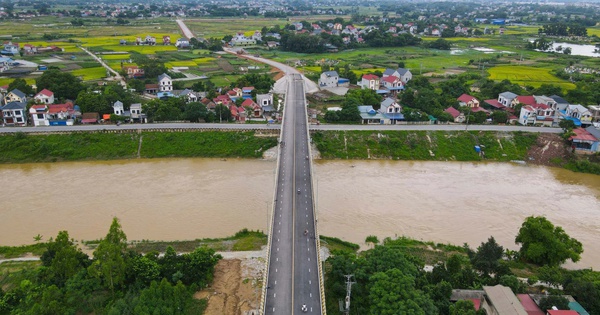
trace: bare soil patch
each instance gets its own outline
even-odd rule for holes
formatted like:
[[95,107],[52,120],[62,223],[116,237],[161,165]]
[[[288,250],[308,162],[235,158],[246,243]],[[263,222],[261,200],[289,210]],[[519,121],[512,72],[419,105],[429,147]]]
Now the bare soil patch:
[[230,73],[235,71],[234,67],[228,61],[224,59],[219,59],[218,58],[217,63],[222,70],[226,72],[230,72]]
[[529,163],[548,166],[555,166],[557,165],[551,161],[559,159],[563,161],[571,159],[574,156],[569,147],[561,137],[557,134],[541,133],[538,137],[536,145],[532,146],[528,152]]

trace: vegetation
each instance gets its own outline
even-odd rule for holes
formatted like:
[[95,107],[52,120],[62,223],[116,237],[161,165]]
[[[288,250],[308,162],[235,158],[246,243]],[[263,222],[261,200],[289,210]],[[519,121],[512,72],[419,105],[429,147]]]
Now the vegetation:
[[76,246],[66,231],[60,231],[55,240],[49,242],[47,251],[42,255],[42,267],[21,270],[4,285],[6,293],[0,295],[0,314],[71,314],[84,313],[107,314],[147,314],[151,313],[172,314],[197,314],[202,312],[206,302],[194,300],[192,295],[196,289],[204,286],[212,281],[214,267],[221,257],[209,248],[198,248],[188,254],[178,255],[172,247],[168,247],[164,256],[160,257],[157,251],[143,255],[127,249],[126,236],[121,227],[118,220],[114,218],[108,233],[100,242],[91,259]]
[[527,218],[520,229],[515,241],[518,244],[522,244],[518,254],[522,260],[539,265],[557,266],[569,259],[574,262],[579,261],[583,248],[581,243],[575,239],[570,237],[561,227],[556,227],[544,217],[538,217],[532,216]]
[[312,138],[323,158],[332,159],[383,159],[406,160],[442,160],[475,161],[484,159],[474,151],[474,145],[485,145],[485,159],[500,161],[521,160],[525,159],[527,151],[536,142],[537,134],[517,132],[512,133],[476,131],[463,132],[417,131],[329,131],[325,132],[315,132]]
[[140,253],[145,253],[153,251],[164,252],[168,247],[172,247],[177,252],[190,252],[199,247],[203,247],[210,248],[216,251],[241,251],[260,250],[262,246],[267,245],[267,235],[259,231],[250,231],[246,229],[242,229],[233,236],[229,237],[215,239],[209,238],[186,241],[153,241],[145,240],[133,243],[130,247],[133,250]]
[[261,157],[264,151],[276,145],[276,139],[272,137],[257,137],[254,132],[218,132],[214,131],[196,132],[141,132],[105,133],[101,131],[94,133],[77,133],[63,134],[33,135],[22,133],[0,136],[0,147],[3,153],[0,158],[0,163],[17,163],[86,160],[132,159],[138,157],[138,149],[141,141],[140,157],[145,158],[170,157],[234,157],[257,158]]

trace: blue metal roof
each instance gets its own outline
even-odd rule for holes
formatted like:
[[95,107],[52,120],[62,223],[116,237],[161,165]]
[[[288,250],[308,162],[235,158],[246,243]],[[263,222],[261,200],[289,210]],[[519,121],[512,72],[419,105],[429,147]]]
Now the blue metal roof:
[[403,114],[401,113],[384,113],[384,116],[389,119],[396,120],[404,120],[405,118]]

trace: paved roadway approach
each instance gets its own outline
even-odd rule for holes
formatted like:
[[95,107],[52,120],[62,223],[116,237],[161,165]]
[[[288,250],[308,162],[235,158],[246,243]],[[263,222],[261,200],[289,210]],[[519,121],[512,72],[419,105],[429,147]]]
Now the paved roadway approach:
[[290,74],[288,78],[288,87],[285,101],[283,127],[281,134],[274,203],[271,226],[271,233],[266,292],[265,290],[264,314],[303,314],[302,305],[306,305],[306,314],[322,314],[319,275],[315,221],[313,206],[313,191],[311,173],[311,163],[306,113],[306,101],[304,91],[304,83],[299,74]]

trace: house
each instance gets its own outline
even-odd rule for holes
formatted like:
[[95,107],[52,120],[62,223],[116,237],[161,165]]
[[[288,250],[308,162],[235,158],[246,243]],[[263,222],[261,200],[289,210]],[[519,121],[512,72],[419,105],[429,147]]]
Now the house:
[[82,124],[94,124],[98,123],[99,118],[99,114],[96,112],[90,112],[88,113],[83,113],[81,121]]
[[164,36],[163,37],[163,45],[169,45],[171,44],[171,40],[170,36],[166,35]]
[[507,108],[507,107],[495,99],[490,99],[488,100],[484,100],[484,106],[492,110],[506,110]]
[[457,98],[457,102],[458,101],[460,106],[467,106],[471,108],[476,108],[480,106],[479,100],[472,96],[467,94],[463,94]]
[[592,113],[585,107],[579,104],[571,104],[566,107],[565,111],[561,113],[565,119],[573,120],[576,126],[586,126],[592,124]]
[[569,102],[565,100],[565,99],[561,97],[556,95],[551,95],[553,96],[549,96],[557,103],[557,110],[565,110],[566,108],[569,104]]
[[398,91],[404,90],[404,83],[402,82],[400,78],[393,76],[386,76],[388,77],[383,77],[381,80],[382,85],[394,95],[397,95]]
[[159,84],[146,84],[145,87],[145,93],[152,94],[156,94],[158,92],[159,88]]
[[145,38],[144,44],[154,46],[156,43],[156,38],[149,35],[148,34]]
[[146,123],[147,121],[146,115],[142,113],[142,104],[140,103],[134,103],[130,105],[130,117],[134,123],[135,122]]
[[5,105],[1,108],[2,112],[2,117],[3,125],[14,126],[25,126],[27,123],[27,115],[25,112],[27,104],[23,102],[17,101],[11,101]]
[[10,69],[10,67],[13,63],[15,61],[11,59],[13,58],[4,57],[0,57],[0,72],[3,72]]
[[195,92],[189,89],[184,89],[186,90],[176,91],[172,91],[175,93],[173,93],[176,97],[183,98],[186,100],[186,103],[197,102],[199,98]]
[[263,113],[263,110],[261,106],[256,103],[251,99],[245,99],[242,103],[241,105],[244,109],[249,108],[251,109],[251,115],[249,116],[256,118],[262,117]]
[[369,106],[364,105],[362,106],[358,106],[359,111],[361,118],[361,124],[383,124],[385,120],[385,117],[379,112],[373,109],[373,107],[369,105]]
[[129,79],[130,78],[136,78],[143,77],[144,75],[144,69],[139,67],[135,65],[131,65],[127,66],[123,66],[122,68],[126,73]]
[[592,117],[592,123],[600,122],[600,106],[596,105],[591,105],[587,107],[590,112]]
[[185,38],[178,38],[176,42],[175,46],[180,49],[187,49],[191,47],[189,40],[188,40]]
[[124,104],[120,101],[116,101],[112,106],[113,108],[114,114],[118,116],[125,116]]
[[526,311],[510,288],[500,285],[494,286],[483,286],[483,289],[487,298],[484,301],[482,307],[488,315],[527,315]]
[[473,301],[474,307],[477,312],[481,309],[482,302],[484,299],[484,290],[473,290],[453,289],[450,298],[450,302],[455,303],[461,300]]
[[380,81],[379,77],[373,74],[366,74],[362,76],[362,79],[359,85],[360,85],[365,89],[377,90],[379,89]]
[[517,297],[521,303],[528,315],[545,315],[545,313],[541,310],[533,299],[528,295],[530,294],[517,294]]
[[253,97],[251,95],[252,91],[256,88],[252,87],[242,87],[242,97],[245,99]]
[[570,136],[568,141],[571,141],[571,147],[576,153],[589,154],[600,152],[600,130],[599,130],[592,126],[585,129],[583,128],[577,128],[573,130],[574,135]]
[[465,114],[452,107],[450,107],[444,110],[444,112],[446,112],[450,114],[454,118],[454,122],[457,123],[461,123],[465,122],[466,119]]
[[390,76],[394,76],[398,78],[405,84],[412,79],[412,74],[408,69],[402,68],[395,69],[391,69],[387,68],[384,72],[382,76],[385,77]]
[[507,91],[508,92],[499,93],[497,102],[504,106],[504,107],[508,107],[512,108],[516,105],[518,104],[517,95],[514,93]]
[[27,99],[26,94],[17,89],[13,89],[13,90],[7,93],[4,97],[4,103],[7,104],[11,102],[19,102],[26,103]]
[[396,102],[396,100],[392,98],[385,98],[380,104],[380,112],[385,113],[401,113],[402,111],[402,106]]
[[34,126],[48,126],[49,124],[47,116],[47,112],[48,110],[46,105],[32,105],[29,110],[29,113],[31,117],[31,121],[33,122]]
[[256,41],[262,41],[262,34],[259,30],[255,31],[253,35],[252,34],[251,39],[255,40]]
[[73,125],[75,121],[80,115],[79,109],[75,107],[72,103],[68,102],[63,104],[54,104],[46,105],[48,109],[46,117],[48,121],[48,125],[53,126],[58,126]]
[[44,104],[53,104],[55,101],[53,92],[50,91],[46,89],[44,89],[38,93],[34,96],[34,98],[37,103]]
[[231,90],[228,91],[227,94],[230,98],[234,101],[239,98],[242,97],[243,94],[242,89],[236,87]]
[[9,41],[10,42],[5,42],[2,50],[1,53],[7,55],[19,55],[19,52],[20,48],[18,43],[13,43]]
[[30,55],[38,53],[38,48],[30,44],[26,44],[23,46],[23,50],[25,54]]
[[320,87],[336,87],[338,86],[339,76],[337,72],[335,71],[326,71],[321,74],[318,83]]
[[231,116],[236,122],[241,123],[245,123],[247,115],[247,114],[245,110],[242,106],[236,106],[235,104],[231,104],[229,107],[231,114]]
[[257,104],[263,107],[269,106],[273,106],[273,94],[269,94],[271,93],[267,94],[257,94],[256,96]]
[[247,38],[244,34],[243,32],[238,32],[232,39],[229,44],[232,46],[247,46],[256,45],[256,41],[255,39]]
[[158,92],[165,92],[172,91],[173,89],[172,84],[172,80],[170,76],[164,73],[158,76],[158,83],[159,87]]
[[547,313],[547,315],[580,315],[577,311],[571,310],[548,310]]

